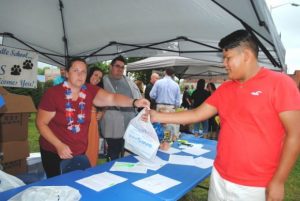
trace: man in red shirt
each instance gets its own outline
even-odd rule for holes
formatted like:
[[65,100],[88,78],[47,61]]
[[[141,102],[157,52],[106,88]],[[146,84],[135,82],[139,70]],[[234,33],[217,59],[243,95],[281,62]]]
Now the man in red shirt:
[[272,71],[259,66],[257,59],[258,55],[258,45],[250,33],[244,30],[238,30],[223,38],[219,44],[223,51],[224,65],[231,81],[225,82],[201,105],[193,110],[181,112],[174,115],[159,113],[151,111],[151,120],[155,122],[186,124],[205,120],[218,113],[220,117],[221,128],[217,150],[217,154],[212,172],[208,200],[212,201],[225,200],[269,201],[274,200],[284,200],[284,184],[300,152],[300,95],[296,85],[292,79],[282,73]]

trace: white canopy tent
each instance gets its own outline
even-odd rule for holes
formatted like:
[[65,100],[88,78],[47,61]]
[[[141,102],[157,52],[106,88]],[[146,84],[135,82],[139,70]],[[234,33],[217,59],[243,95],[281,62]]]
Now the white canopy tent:
[[217,45],[219,40],[226,35],[238,29],[247,29],[255,36],[260,44],[260,61],[266,65],[284,68],[284,59],[285,51],[275,27],[265,1],[261,0],[153,0],[128,0],[124,1],[114,0],[25,0],[0,0],[0,34],[3,38],[3,45],[6,46],[31,50],[38,52],[40,61],[56,65],[65,65],[67,59],[74,56],[81,56],[87,58],[88,62],[108,60],[120,54],[126,57],[173,56],[181,56],[198,59],[205,61],[221,63],[222,57]]
[[149,69],[158,69],[160,70],[169,67],[174,67],[175,73],[179,79],[184,78],[199,77],[222,76],[226,76],[227,74],[224,68],[221,64],[212,62],[204,62],[199,60],[188,58],[177,56],[171,56],[167,57],[151,57],[135,62],[127,64],[127,71],[131,72],[135,71],[139,71]]
[[[225,78],[227,77],[226,71],[222,63],[203,61],[197,59],[193,59],[179,56],[170,56],[166,57],[151,57],[135,62],[127,64],[127,71],[131,72],[144,70],[151,69],[155,69],[160,70],[169,67],[174,67],[177,77],[182,78],[193,78],[204,77],[221,76]],[[272,70],[279,70],[279,68],[274,68],[273,66]]]

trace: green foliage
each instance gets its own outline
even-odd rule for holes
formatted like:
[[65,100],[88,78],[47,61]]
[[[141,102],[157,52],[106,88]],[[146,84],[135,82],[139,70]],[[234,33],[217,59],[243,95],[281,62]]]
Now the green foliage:
[[45,91],[49,88],[53,86],[53,80],[49,80],[45,82],[44,85],[44,91]]
[[[139,71],[132,72],[132,74],[134,78],[134,80],[139,80],[143,82],[144,84],[148,84],[150,80],[150,78],[152,71],[153,70],[150,69],[141,71],[137,72]],[[127,63],[130,63],[145,59],[145,57],[129,57],[131,58],[127,58]]]
[[134,78],[134,80],[141,80],[144,84],[148,84],[149,83],[152,71],[153,70],[145,70],[141,71],[138,72],[138,71],[132,73],[132,74]]
[[98,63],[91,64],[87,67],[89,68],[96,67],[100,68],[103,72],[104,74],[108,74],[109,70],[109,64],[108,64],[105,62],[96,62]]
[[37,152],[41,151],[40,150],[39,145],[39,136],[40,136],[38,131],[36,127],[35,121],[36,119],[36,114],[32,112],[29,118],[28,131],[28,138],[30,153]]
[[130,57],[126,59],[128,65],[129,62],[130,63],[142,60],[146,58],[147,57]]
[[42,68],[36,68],[38,69],[37,74],[40,75],[45,75],[45,71],[46,69],[50,69],[50,67],[46,67]]

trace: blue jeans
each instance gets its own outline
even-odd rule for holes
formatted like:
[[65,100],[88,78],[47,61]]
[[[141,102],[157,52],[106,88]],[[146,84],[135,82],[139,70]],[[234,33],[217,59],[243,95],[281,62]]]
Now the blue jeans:
[[209,132],[208,131],[209,125],[208,120],[207,120],[197,123],[194,124],[194,132],[198,132],[200,128],[200,124],[202,124],[203,133],[205,134]]

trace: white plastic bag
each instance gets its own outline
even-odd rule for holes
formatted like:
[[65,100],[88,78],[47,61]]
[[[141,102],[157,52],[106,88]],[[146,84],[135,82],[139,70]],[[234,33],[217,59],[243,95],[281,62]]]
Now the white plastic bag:
[[65,201],[76,201],[80,200],[81,196],[81,195],[78,190],[68,186],[34,186],[28,188],[9,199],[9,201],[56,201],[60,200]]
[[6,173],[0,170],[0,192],[1,192],[11,189],[19,187],[25,185],[25,183],[16,177]]
[[128,126],[124,135],[125,144],[125,148],[138,155],[144,158],[149,160],[153,160],[155,158],[159,145],[160,144],[156,133],[150,121],[145,122],[141,120],[141,115],[145,113],[145,109],[143,109],[136,117],[131,120]]

